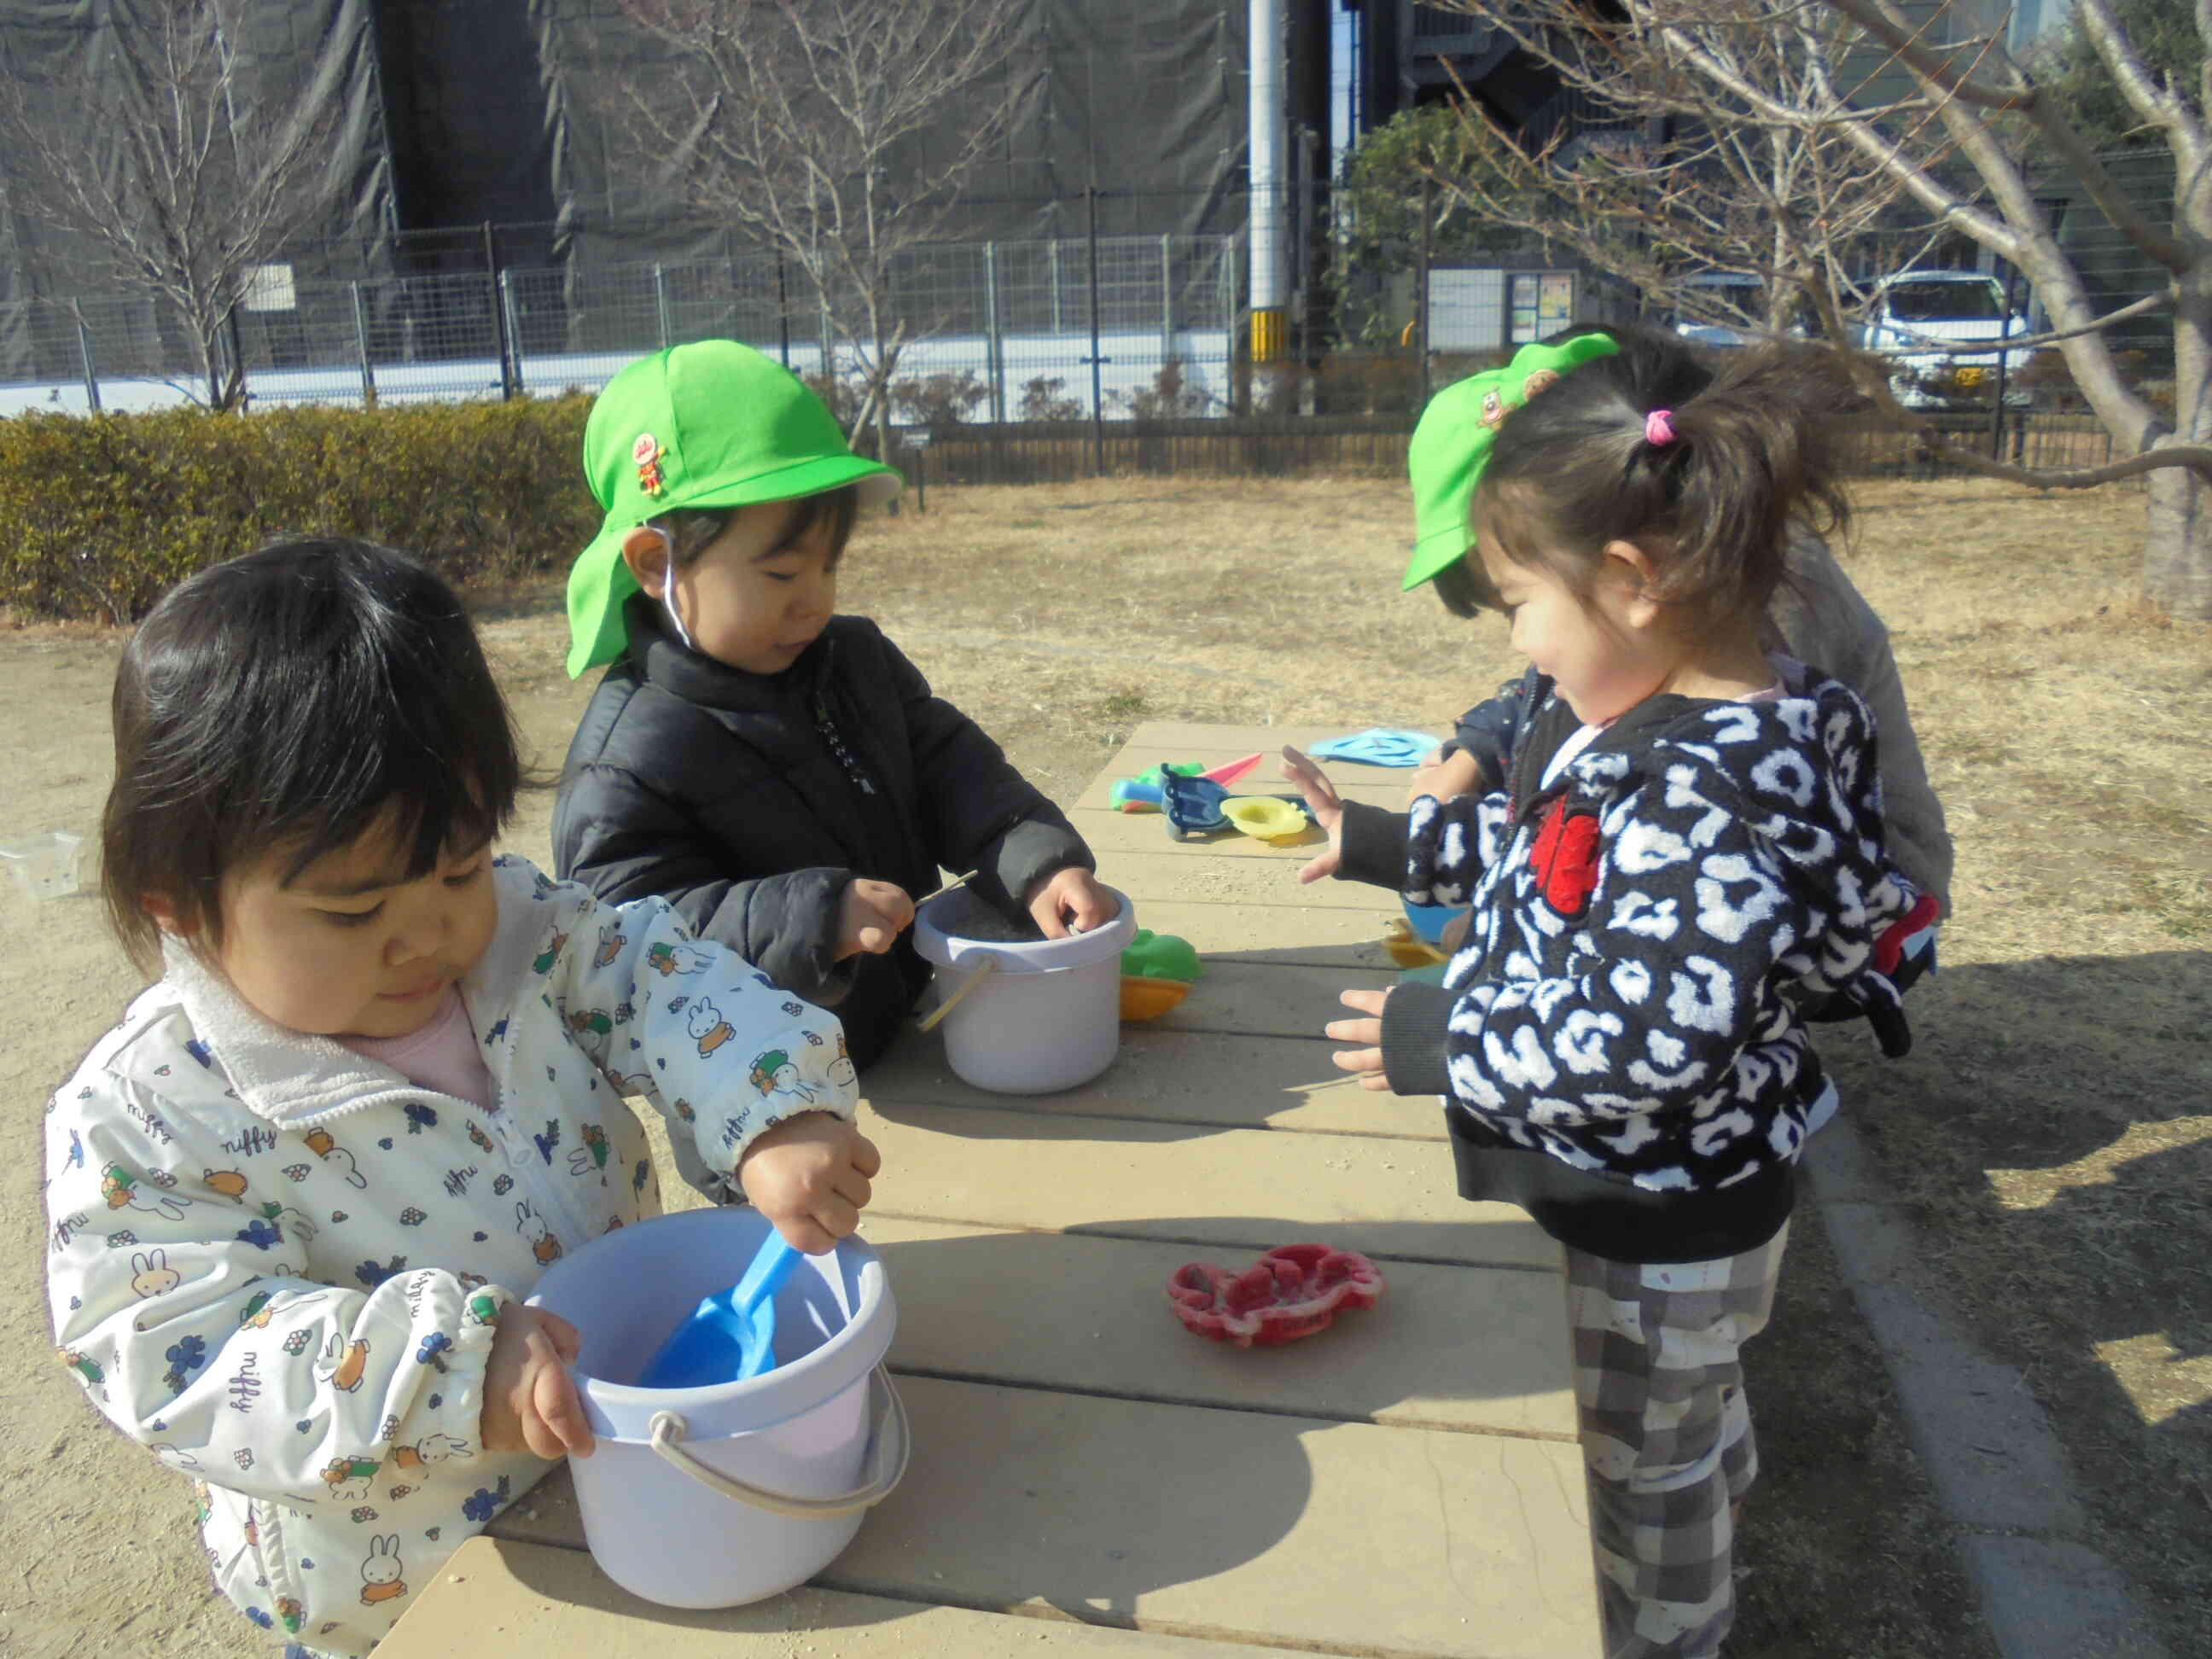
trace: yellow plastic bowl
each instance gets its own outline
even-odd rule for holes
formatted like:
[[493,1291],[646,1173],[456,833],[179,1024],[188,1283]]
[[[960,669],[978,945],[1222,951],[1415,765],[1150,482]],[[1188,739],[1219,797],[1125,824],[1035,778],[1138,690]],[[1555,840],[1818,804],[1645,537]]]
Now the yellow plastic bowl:
[[1238,830],[1258,838],[1271,840],[1302,836],[1309,822],[1304,811],[1293,803],[1271,797],[1235,797],[1223,802],[1221,811]]

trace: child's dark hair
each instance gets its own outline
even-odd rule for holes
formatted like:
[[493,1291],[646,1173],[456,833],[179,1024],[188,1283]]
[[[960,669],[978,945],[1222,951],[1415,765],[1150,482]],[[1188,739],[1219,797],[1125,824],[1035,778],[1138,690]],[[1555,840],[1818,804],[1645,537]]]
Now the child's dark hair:
[[512,718],[459,599],[443,580],[405,554],[343,538],[282,541],[196,574],[165,595],[138,629],[119,663],[112,698],[116,769],[102,820],[103,895],[112,927],[133,959],[149,967],[159,957],[159,931],[145,902],[165,901],[181,937],[221,945],[220,883],[227,872],[281,850],[289,881],[319,857],[385,825],[409,851],[408,879],[427,874],[447,849],[489,842],[510,817],[522,776]]
[[[812,532],[817,524],[826,524],[833,562],[843,553],[859,512],[859,492],[854,486],[848,485],[824,492],[796,498],[790,503],[794,510],[784,531],[781,545],[789,546]],[[647,522],[668,533],[672,546],[672,562],[678,569],[691,565],[726,531],[738,508],[678,508],[656,515]]]
[[[1785,576],[1784,548],[1793,520],[1827,536],[1847,524],[1850,507],[1835,471],[1835,419],[1859,402],[1832,353],[1784,346],[1744,349],[1710,365],[1670,337],[1640,329],[1607,329],[1620,343],[1620,353],[1585,363],[1512,413],[1501,426],[1476,495],[1483,535],[1497,536],[1499,518],[1481,509],[1505,506],[1512,529],[1496,550],[1515,562],[1543,564],[1586,599],[1592,592],[1607,543],[1628,540],[1644,550],[1655,567],[1647,591],[1692,625],[1761,612]],[[1666,434],[1656,441],[1648,422],[1663,410]]]

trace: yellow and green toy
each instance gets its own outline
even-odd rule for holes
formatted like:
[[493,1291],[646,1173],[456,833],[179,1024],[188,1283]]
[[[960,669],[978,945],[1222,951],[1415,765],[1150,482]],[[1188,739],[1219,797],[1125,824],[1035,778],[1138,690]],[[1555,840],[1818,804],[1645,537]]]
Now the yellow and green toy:
[[1140,1022],[1156,1018],[1178,1006],[1203,970],[1197,951],[1184,939],[1139,928],[1122,954],[1119,1018],[1125,1022]]

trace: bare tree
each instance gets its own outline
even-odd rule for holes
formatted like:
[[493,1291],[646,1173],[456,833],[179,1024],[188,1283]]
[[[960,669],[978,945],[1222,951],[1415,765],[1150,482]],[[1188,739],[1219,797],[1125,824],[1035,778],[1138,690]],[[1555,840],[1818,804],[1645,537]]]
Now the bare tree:
[[[1865,307],[1868,270],[1909,261],[1931,238],[1926,219],[1899,211],[1903,185],[1865,164],[1838,137],[1747,121],[1727,94],[1612,27],[1545,28],[1509,14],[1525,51],[1553,68],[1575,107],[1573,117],[1531,131],[1507,131],[1462,85],[1452,106],[1468,148],[1480,147],[1486,167],[1431,175],[1483,221],[1568,250],[1641,295],[1664,301],[1681,319],[1753,339],[1802,331],[1809,324],[1844,342]],[[1821,20],[1800,9],[1742,42],[1766,81],[1796,87],[1822,54],[1799,46]]]
[[149,295],[179,322],[197,358],[198,384],[183,388],[213,410],[233,410],[245,402],[244,368],[224,334],[258,270],[302,234],[318,227],[344,181],[331,142],[337,121],[330,100],[311,84],[263,86],[240,51],[248,0],[111,0],[97,49],[33,61],[20,40],[0,38],[0,206],[64,231],[78,253],[70,274],[86,283]]
[[660,155],[684,158],[673,177],[706,220],[734,225],[782,253],[820,296],[830,325],[860,368],[865,390],[854,433],[873,425],[878,453],[887,453],[890,388],[902,353],[928,325],[899,295],[895,280],[904,260],[939,234],[975,171],[1024,120],[1041,82],[1026,64],[1022,0],[623,0],[624,10],[672,50],[647,76],[618,88],[633,131]]
[[[1691,119],[1674,154],[1632,155],[1590,179],[1645,192],[1645,222],[1663,201],[1679,245],[1724,268],[1751,251],[1742,227],[1771,215],[1771,252],[1735,266],[1797,282],[1824,333],[1841,347],[1856,343],[1852,300],[1867,270],[1847,238],[1879,220],[1883,193],[1900,194],[1930,226],[1966,237],[2023,273],[2052,325],[2046,334],[2009,340],[2011,349],[2052,345],[2123,458],[2100,467],[2041,470],[1996,461],[1944,439],[1890,398],[1886,373],[1869,373],[1867,389],[1949,459],[1976,471],[2043,488],[2081,488],[2140,475],[2149,496],[2142,592],[2152,603],[2182,617],[2212,619],[2212,137],[2206,127],[2212,84],[2182,85],[2148,70],[2106,0],[2075,0],[2075,21],[2122,99],[2173,153],[2177,180],[2171,210],[2147,210],[2123,191],[2055,99],[2011,59],[2000,33],[1943,40],[1893,0],[1620,0],[1602,16],[1581,0],[1457,0],[1456,5],[1507,28],[1592,98],[1668,99]],[[2154,292],[2100,314],[2081,270],[2061,243],[2037,168],[2062,168],[2087,203],[2162,274]],[[2171,413],[2122,372],[2110,334],[2114,325],[2159,312],[2170,315],[2175,370]],[[1571,191],[1581,187],[1555,158],[1523,153]],[[1989,349],[1931,340],[1908,348],[1916,355]],[[2212,0],[2197,0],[2195,27],[2212,43]],[[1577,250],[1607,264],[1588,224]],[[1584,204],[1594,213],[1606,198],[1592,185]]]

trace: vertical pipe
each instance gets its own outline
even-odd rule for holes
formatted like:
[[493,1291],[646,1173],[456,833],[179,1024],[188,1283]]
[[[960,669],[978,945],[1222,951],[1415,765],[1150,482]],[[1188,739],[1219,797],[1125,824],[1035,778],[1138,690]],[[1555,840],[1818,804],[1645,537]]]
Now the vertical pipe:
[[1004,348],[996,270],[995,241],[984,244],[987,341],[987,366],[989,390],[990,419],[994,425],[1006,421],[1006,391]]
[[358,281],[349,283],[356,337],[357,364],[361,381],[363,408],[372,409],[376,406],[377,398],[369,344],[367,317],[360,284]]
[[102,407],[90,333],[80,312],[76,318],[76,326],[82,374],[89,411],[95,414],[101,412]]
[[656,317],[656,332],[659,349],[665,350],[671,343],[670,318],[664,265],[657,261],[651,266]]
[[503,376],[503,397],[511,399],[520,397],[524,391],[520,344],[519,313],[516,308],[511,271],[501,270],[498,281],[503,333],[502,349],[507,371]]
[[2014,311],[2017,269],[2008,263],[1999,349],[1997,358],[1990,440],[1990,459],[2002,460],[2009,351],[2008,348],[2012,334],[2012,321]]
[[502,398],[512,399],[516,394],[513,358],[507,329],[501,276],[498,264],[495,242],[492,223],[487,220],[481,224],[481,238],[487,278],[486,295],[491,314],[495,348],[499,359],[500,384]]
[[1283,139],[1287,70],[1284,0],[1249,0],[1249,50],[1251,66],[1248,101],[1250,251],[1251,359],[1256,363],[1271,362],[1281,356],[1284,342],[1286,205],[1283,167]]
[[1176,356],[1174,340],[1174,292],[1171,235],[1164,232],[1160,238],[1160,276],[1162,287],[1161,323],[1163,362]]
[[780,249],[776,255],[777,328],[780,355],[782,366],[787,369],[790,366],[790,347],[789,319],[785,258]]
[[1421,184],[1419,213],[1419,239],[1417,261],[1414,329],[1417,364],[1417,411],[1425,410],[1431,396],[1431,357],[1430,354],[1432,208],[1433,180],[1425,174]]
[[1094,476],[1103,476],[1103,397],[1102,377],[1103,359],[1101,354],[1098,270],[1097,193],[1095,183],[1086,186],[1088,258],[1088,282],[1092,443]]

